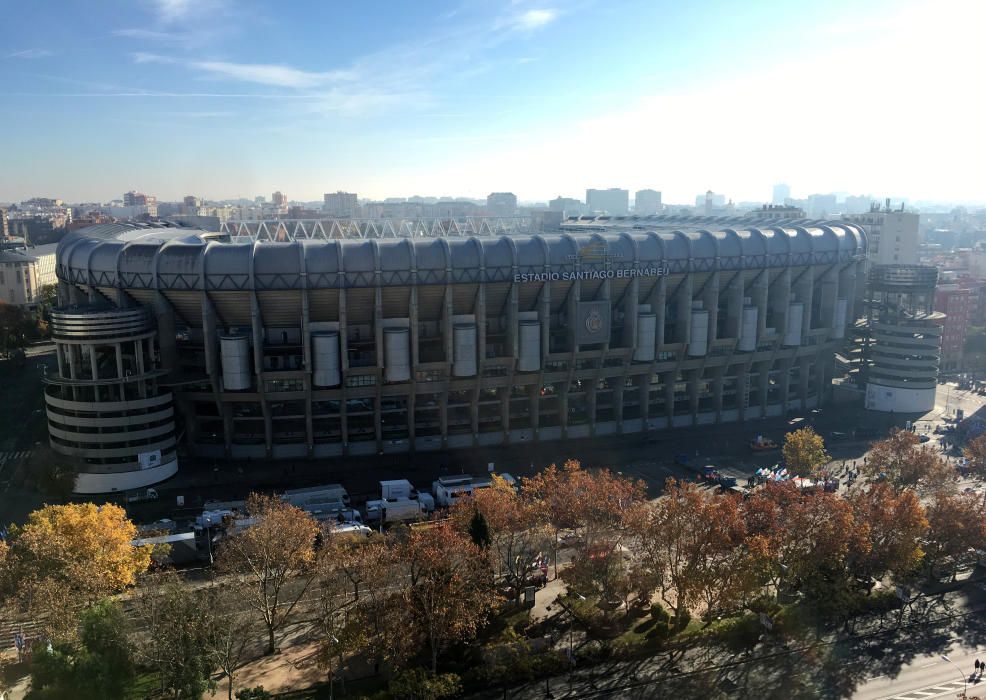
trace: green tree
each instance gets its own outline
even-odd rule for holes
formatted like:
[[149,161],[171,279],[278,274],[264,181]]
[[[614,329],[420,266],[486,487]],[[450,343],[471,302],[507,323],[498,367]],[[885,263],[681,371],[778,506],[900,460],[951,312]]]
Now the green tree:
[[63,643],[55,645],[50,651],[44,647],[36,652],[31,668],[32,681],[27,700],[54,700],[64,698],[76,698],[80,700],[111,700],[123,698],[134,677],[134,665],[128,633],[128,621],[118,604],[102,601],[82,613],[78,644]]
[[146,631],[138,648],[138,661],[158,673],[162,690],[175,700],[198,700],[211,684],[211,673],[214,667],[210,651],[210,637],[213,633],[213,612],[206,594],[190,589],[173,571],[155,575],[141,590],[137,603],[138,617]]
[[458,696],[462,691],[462,685],[458,676],[450,673],[437,675],[418,668],[405,671],[391,681],[388,687],[390,693],[396,700],[442,700]]
[[490,530],[486,518],[482,511],[481,512],[478,507],[474,508],[472,517],[469,524],[469,535],[473,543],[478,547],[485,549],[489,547],[491,542]]
[[826,452],[823,439],[810,427],[805,427],[786,434],[782,451],[785,465],[789,471],[799,476],[817,476],[819,471],[832,459]]

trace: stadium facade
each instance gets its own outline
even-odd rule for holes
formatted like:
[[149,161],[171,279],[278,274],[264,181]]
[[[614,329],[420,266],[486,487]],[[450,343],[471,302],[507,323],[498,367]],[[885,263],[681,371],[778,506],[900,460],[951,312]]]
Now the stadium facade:
[[80,460],[77,491],[87,493],[132,489],[158,482],[176,472],[178,451],[199,457],[241,459],[316,458],[458,448],[611,435],[755,419],[819,405],[828,390],[836,345],[842,344],[867,245],[861,226],[841,222],[764,221],[753,218],[585,217],[566,220],[556,233],[501,235],[488,226],[485,234],[332,239],[320,223],[249,227],[216,233],[161,226],[113,223],[68,234],[58,248],[59,302],[52,326],[59,362],[58,376],[49,376],[46,397],[52,448]]

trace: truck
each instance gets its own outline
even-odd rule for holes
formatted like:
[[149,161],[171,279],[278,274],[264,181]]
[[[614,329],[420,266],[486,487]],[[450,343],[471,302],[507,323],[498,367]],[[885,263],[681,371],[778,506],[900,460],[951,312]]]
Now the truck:
[[393,522],[403,522],[419,520],[425,517],[435,509],[435,501],[431,494],[419,492],[407,479],[380,481],[381,498],[367,501],[366,506],[367,521],[382,521],[381,524]]
[[[433,482],[432,489],[436,506],[441,507],[449,507],[456,504],[464,497],[471,497],[476,490],[490,487],[492,483],[492,476],[475,476],[463,474],[452,476],[444,476]],[[517,488],[516,479],[507,473],[499,474],[511,487]]]
[[158,500],[159,495],[156,489],[152,488],[147,488],[128,493],[126,500],[127,503],[135,503]]
[[340,484],[328,484],[317,486],[287,490],[280,496],[283,501],[309,513],[317,520],[321,522],[332,520],[340,522],[362,522],[362,518],[358,510],[351,507],[350,497],[346,489]]

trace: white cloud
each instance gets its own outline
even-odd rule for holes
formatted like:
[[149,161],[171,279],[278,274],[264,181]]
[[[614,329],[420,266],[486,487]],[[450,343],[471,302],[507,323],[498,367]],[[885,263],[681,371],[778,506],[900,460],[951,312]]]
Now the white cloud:
[[154,8],[159,18],[165,22],[171,22],[185,18],[192,8],[193,5],[192,0],[153,0]]
[[137,52],[133,54],[134,62],[138,64],[152,63],[165,64],[173,64],[178,63],[177,59],[170,57],[147,52]]
[[200,70],[214,77],[273,86],[295,88],[311,88],[331,82],[350,78],[352,74],[342,71],[320,72],[309,72],[283,65],[265,64],[252,64],[216,61],[194,61],[187,64],[191,67]]
[[529,31],[540,28],[554,21],[558,16],[558,12],[553,9],[530,9],[512,16],[500,24],[511,29],[522,31]]
[[125,28],[114,31],[110,33],[115,36],[135,39],[143,41],[154,41],[164,43],[171,43],[178,44],[185,43],[188,39],[188,35],[183,33],[157,31],[140,28]]
[[32,59],[36,59],[48,57],[53,55],[52,51],[46,49],[36,48],[31,48],[7,54],[7,58]]

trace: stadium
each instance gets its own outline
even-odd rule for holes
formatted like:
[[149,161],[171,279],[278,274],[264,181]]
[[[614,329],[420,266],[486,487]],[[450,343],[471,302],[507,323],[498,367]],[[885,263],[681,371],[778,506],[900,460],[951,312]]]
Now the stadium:
[[162,481],[178,471],[179,453],[199,458],[290,459],[415,452],[634,433],[755,419],[818,406],[828,393],[835,351],[850,320],[867,247],[861,227],[843,222],[633,216],[568,218],[553,232],[505,231],[502,227],[330,225],[328,221],[239,224],[216,233],[155,224],[107,224],[76,231],[63,238],[56,256],[60,306],[51,316],[59,369],[47,378],[46,402],[52,448],[78,463],[77,493],[131,490]]

